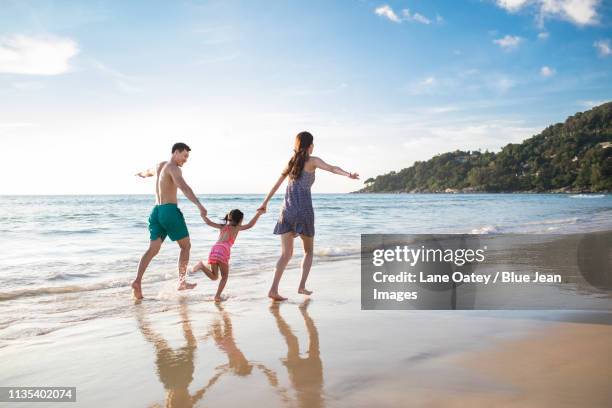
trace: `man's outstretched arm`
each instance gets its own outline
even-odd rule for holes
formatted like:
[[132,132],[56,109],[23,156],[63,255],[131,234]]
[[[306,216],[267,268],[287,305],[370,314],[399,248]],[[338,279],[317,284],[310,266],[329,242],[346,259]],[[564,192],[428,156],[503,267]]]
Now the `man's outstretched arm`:
[[200,202],[189,185],[187,184],[182,175],[182,172],[177,168],[172,169],[170,173],[176,185],[190,201],[194,203],[198,208],[202,217],[206,216],[207,212],[205,208]]
[[165,164],[168,162],[164,161],[159,163],[155,166],[137,173],[135,175],[140,177],[145,178],[154,176],[160,172]]
[[137,173],[135,175],[140,177],[143,178],[151,177],[155,175],[156,173],[156,169],[154,168],[150,168],[145,170],[144,170]]

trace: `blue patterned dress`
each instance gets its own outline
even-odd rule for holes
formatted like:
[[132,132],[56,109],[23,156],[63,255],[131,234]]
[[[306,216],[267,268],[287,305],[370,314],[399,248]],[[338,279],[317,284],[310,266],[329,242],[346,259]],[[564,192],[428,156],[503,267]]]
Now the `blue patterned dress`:
[[306,236],[313,237],[315,233],[314,220],[314,213],[311,196],[311,187],[315,179],[315,173],[303,170],[300,176],[296,179],[290,178],[286,190],[285,197],[278,221],[274,229],[274,234],[283,234],[288,232],[292,232]]

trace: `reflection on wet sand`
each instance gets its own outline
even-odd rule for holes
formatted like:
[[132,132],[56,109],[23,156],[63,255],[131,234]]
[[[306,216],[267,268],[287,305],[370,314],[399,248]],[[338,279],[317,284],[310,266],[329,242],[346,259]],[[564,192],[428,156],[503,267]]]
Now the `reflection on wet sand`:
[[[147,341],[154,345],[156,353],[156,363],[158,376],[165,389],[165,408],[175,408],[192,407],[200,401],[208,390],[225,374],[246,377],[252,374],[254,368],[262,372],[277,395],[285,406],[294,406],[293,400],[290,396],[287,389],[279,385],[277,373],[261,363],[250,361],[238,347],[234,338],[232,321],[229,315],[221,305],[216,305],[220,313],[210,326],[208,331],[203,337],[204,341],[212,338],[216,345],[228,358],[228,363],[216,367],[210,381],[191,396],[188,389],[194,375],[194,359],[197,343],[191,327],[186,302],[182,301],[180,306],[183,334],[186,344],[174,350],[162,336],[154,331],[145,316],[142,308],[137,308],[136,316],[140,330]],[[280,314],[279,305],[270,306],[270,310],[288,347],[287,356],[282,361],[287,370],[290,383],[295,391],[298,407],[323,407],[323,370],[320,356],[318,331],[307,311],[309,300],[298,306],[307,328],[309,339],[308,354],[305,359],[300,356],[298,339]]]
[[310,300],[306,300],[299,308],[305,323],[307,329],[309,340],[308,352],[306,358],[301,357],[300,354],[298,338],[294,335],[289,326],[280,314],[280,305],[275,304],[269,308],[276,320],[279,331],[284,338],[286,342],[288,349],[286,358],[282,360],[287,369],[290,381],[297,394],[298,406],[303,407],[323,407],[324,403],[322,392],[323,392],[323,368],[319,348],[319,338],[317,329],[307,310]]
[[231,373],[237,376],[245,377],[251,374],[254,367],[263,372],[269,383],[276,391],[283,402],[288,403],[290,400],[287,394],[287,390],[279,386],[278,378],[276,373],[262,364],[249,361],[243,353],[237,346],[234,338],[232,322],[230,316],[220,304],[215,304],[220,313],[220,315],[213,323],[205,338],[212,336],[216,345],[221,351],[225,353],[228,359],[228,363],[215,368],[216,373],[208,384],[212,385],[224,374]]
[[139,327],[145,339],[155,346],[156,354],[156,363],[158,376],[165,389],[165,407],[169,408],[180,407],[193,407],[203,396],[210,385],[205,386],[191,396],[188,390],[189,385],[193,379],[194,367],[194,356],[197,346],[197,342],[193,334],[187,312],[187,305],[181,301],[180,312],[182,320],[182,327],[186,345],[177,349],[173,349],[162,336],[154,331],[144,315],[142,308],[137,308],[136,316]]

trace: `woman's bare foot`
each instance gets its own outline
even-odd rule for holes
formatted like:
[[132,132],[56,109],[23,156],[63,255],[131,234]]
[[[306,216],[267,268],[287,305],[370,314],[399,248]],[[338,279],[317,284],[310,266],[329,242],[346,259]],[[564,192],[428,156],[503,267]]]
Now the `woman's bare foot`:
[[269,292],[268,297],[269,297],[275,301],[283,301],[287,300],[287,298],[282,296],[276,292],[275,293]]
[[299,294],[308,295],[310,295],[314,292],[305,288],[299,288],[298,291]]
[[134,281],[131,286],[133,290],[133,297],[136,299],[143,299],[143,297],[141,287],[141,283],[136,281]]
[[178,287],[179,292],[180,291],[183,290],[192,289],[196,287],[197,285],[197,283],[189,283],[185,281],[181,281]]

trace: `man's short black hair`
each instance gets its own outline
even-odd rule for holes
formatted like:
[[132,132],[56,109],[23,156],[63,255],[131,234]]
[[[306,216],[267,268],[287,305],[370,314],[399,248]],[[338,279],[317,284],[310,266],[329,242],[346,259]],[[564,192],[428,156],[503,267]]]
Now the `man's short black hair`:
[[182,152],[185,150],[189,151],[187,152],[191,151],[190,147],[186,144],[181,142],[177,143],[175,143],[172,148],[172,153],[176,152],[174,151]]

